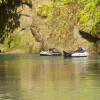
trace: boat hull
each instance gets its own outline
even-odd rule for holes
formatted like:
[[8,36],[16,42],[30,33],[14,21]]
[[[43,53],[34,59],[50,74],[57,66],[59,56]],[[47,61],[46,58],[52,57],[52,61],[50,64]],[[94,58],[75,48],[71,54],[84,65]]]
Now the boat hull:
[[67,54],[64,50],[63,54],[64,52],[64,57],[87,57],[88,56],[87,52],[76,52],[72,54],[68,53]]
[[60,51],[59,53],[52,53],[45,51],[41,51],[40,54],[40,56],[61,56],[61,55]]

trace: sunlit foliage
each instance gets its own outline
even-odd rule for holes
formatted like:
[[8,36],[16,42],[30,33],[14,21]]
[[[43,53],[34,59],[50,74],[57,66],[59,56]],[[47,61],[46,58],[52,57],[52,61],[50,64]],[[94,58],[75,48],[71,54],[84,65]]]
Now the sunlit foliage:
[[93,35],[95,36],[96,35],[100,35],[100,1],[98,0],[94,0],[90,1],[86,4],[82,10],[80,9],[78,13],[77,12],[78,19],[79,17],[79,22],[78,23],[79,27],[85,31],[89,32]]
[[48,16],[49,6],[45,4],[43,4],[42,7],[41,6],[37,12],[38,14],[39,15],[43,17],[47,17]]
[[[69,13],[68,15],[68,16],[72,16],[73,15],[77,21],[78,27],[79,25],[80,30],[83,30],[89,33],[94,36],[99,36],[100,34],[100,0],[52,0],[51,4],[49,5],[47,5],[43,4],[43,6],[39,8],[38,13],[37,11],[38,15],[39,15],[43,17],[44,15],[44,17],[48,17],[49,20],[51,18],[52,21],[52,18],[49,16],[52,16],[58,13],[55,12],[59,12],[61,14],[59,15],[59,14],[55,16],[59,16],[59,18],[62,19],[61,16],[65,15],[64,9],[66,9],[67,7],[68,11],[69,12],[70,12],[69,6],[71,9],[71,5],[69,4],[73,4],[72,9],[74,9],[73,12]],[[62,9],[64,10],[61,10]],[[67,12],[66,13],[67,15]]]
[[2,4],[2,0],[0,0],[0,6]]

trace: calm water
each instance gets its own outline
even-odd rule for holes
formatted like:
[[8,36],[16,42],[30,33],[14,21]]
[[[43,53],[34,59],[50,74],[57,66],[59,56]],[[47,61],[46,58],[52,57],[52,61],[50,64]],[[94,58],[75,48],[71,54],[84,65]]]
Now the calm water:
[[100,100],[100,56],[92,56],[85,58],[70,58],[64,59],[64,57],[63,56],[59,57],[41,57],[38,55],[27,54],[21,55],[11,55],[5,54],[7,55],[1,55],[0,58],[0,100]]

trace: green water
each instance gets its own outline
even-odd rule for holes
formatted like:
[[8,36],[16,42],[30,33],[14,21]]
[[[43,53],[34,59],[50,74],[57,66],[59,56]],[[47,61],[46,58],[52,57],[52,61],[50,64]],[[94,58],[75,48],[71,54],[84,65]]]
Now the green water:
[[57,57],[41,57],[38,55],[27,54],[21,55],[11,55],[5,54],[7,55],[1,55],[0,58],[0,100],[100,100],[100,56],[92,56],[84,58],[66,58],[66,60],[63,56]]

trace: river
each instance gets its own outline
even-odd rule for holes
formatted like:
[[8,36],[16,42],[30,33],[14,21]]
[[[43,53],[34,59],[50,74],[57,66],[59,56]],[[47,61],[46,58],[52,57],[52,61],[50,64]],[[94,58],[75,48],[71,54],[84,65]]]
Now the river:
[[0,100],[100,100],[100,56],[92,56],[80,58],[79,57],[75,58],[64,58],[63,56],[55,57],[43,57],[36,54],[5,54],[0,56]]

